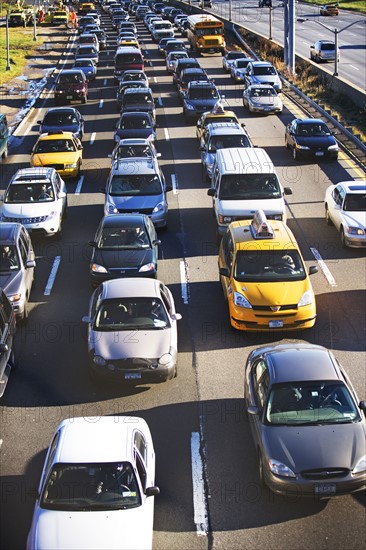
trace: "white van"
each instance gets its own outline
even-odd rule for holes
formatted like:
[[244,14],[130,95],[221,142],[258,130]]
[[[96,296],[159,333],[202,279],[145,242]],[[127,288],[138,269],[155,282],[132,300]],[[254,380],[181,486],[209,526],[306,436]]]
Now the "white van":
[[218,149],[212,172],[211,187],[208,191],[208,195],[213,197],[213,206],[217,223],[218,236],[222,236],[229,224],[237,220],[252,219],[257,210],[263,210],[268,219],[286,221],[286,215],[284,195],[292,194],[291,188],[283,188],[280,183],[273,164],[270,158],[264,149],[256,148],[240,148]]

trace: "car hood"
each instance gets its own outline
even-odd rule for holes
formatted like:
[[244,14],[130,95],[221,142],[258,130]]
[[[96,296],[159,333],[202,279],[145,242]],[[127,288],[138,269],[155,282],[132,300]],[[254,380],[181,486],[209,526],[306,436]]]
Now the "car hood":
[[152,249],[139,249],[109,250],[104,250],[96,249],[92,258],[92,263],[96,263],[107,268],[123,268],[134,267],[138,268],[153,261]]
[[32,165],[42,166],[43,165],[47,165],[51,163],[58,164],[71,164],[75,163],[77,156],[77,152],[62,152],[58,153],[54,152],[52,153],[44,153],[40,154],[36,153],[32,154],[31,159]]
[[263,426],[263,440],[268,456],[285,464],[297,473],[301,471],[322,468],[344,468],[353,469],[358,461],[365,452],[365,423],[360,422],[352,424],[336,425],[338,424],[311,426]]
[[50,212],[57,209],[54,201],[50,202],[44,202],[16,204],[3,204],[2,215],[9,217],[29,218],[34,217],[40,217],[51,214]]
[[74,124],[64,125],[62,127],[59,125],[49,125],[45,124],[40,126],[40,133],[57,132],[63,131],[67,132],[78,133],[79,131],[79,126],[78,124]]
[[243,215],[243,218],[250,216],[254,217],[255,212],[260,209],[264,211],[266,215],[282,214],[284,211],[284,201],[282,197],[280,198],[263,199],[233,200],[220,200],[219,213],[228,216],[234,216],[238,218]]
[[114,203],[115,206],[119,209],[128,210],[134,212],[138,212],[144,209],[153,209],[157,204],[163,200],[163,194],[159,195],[135,196],[127,196],[121,197],[109,196],[109,201]]
[[297,135],[296,138],[297,144],[312,147],[328,147],[331,145],[335,145],[336,143],[334,136],[301,136]]
[[258,283],[247,282],[243,283],[236,282],[236,288],[238,288],[240,292],[243,292],[251,304],[256,306],[265,305],[267,306],[294,305],[298,303],[304,293],[311,288],[309,280],[306,279],[301,281],[272,282]]
[[18,271],[9,272],[0,274],[0,287],[2,287],[7,296],[10,296],[18,293],[21,289],[23,276],[22,271],[18,270]]
[[359,227],[364,229],[366,226],[366,213],[364,212],[350,212],[342,211],[342,216],[348,225],[354,227]]
[[141,330],[126,331],[94,332],[94,344],[95,354],[103,357],[107,360],[114,360],[132,358],[150,358],[152,359],[159,358],[166,353],[170,353],[171,343],[171,328],[165,329]]
[[56,91],[62,91],[66,92],[70,91],[79,90],[84,87],[86,83],[80,82],[72,83],[65,83],[58,85],[55,86]]
[[96,550],[102,548],[106,550],[126,550],[137,549],[146,550],[152,547],[152,514],[146,514],[151,511],[143,506],[137,508],[122,510],[113,510],[93,512],[87,511],[68,512],[60,511],[40,510],[31,547],[37,550]]
[[280,80],[278,76],[276,75],[253,75],[252,79],[254,83],[255,82],[263,84],[269,84],[273,85],[274,84],[278,85],[280,84]]

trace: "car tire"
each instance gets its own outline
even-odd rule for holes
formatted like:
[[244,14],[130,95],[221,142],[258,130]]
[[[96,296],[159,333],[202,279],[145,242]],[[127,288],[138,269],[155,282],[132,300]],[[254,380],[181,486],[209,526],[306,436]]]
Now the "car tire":
[[332,220],[331,219],[329,214],[329,210],[326,204],[325,207],[325,217],[327,225],[332,226],[333,224]]
[[340,230],[340,236],[341,244],[342,248],[346,249],[347,247],[344,231],[343,227],[341,227]]

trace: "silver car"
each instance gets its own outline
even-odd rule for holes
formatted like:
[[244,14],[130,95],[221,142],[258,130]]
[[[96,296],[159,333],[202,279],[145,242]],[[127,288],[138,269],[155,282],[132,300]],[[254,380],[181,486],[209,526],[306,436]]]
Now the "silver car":
[[12,303],[17,318],[21,321],[26,321],[28,314],[28,302],[34,277],[35,258],[34,253],[29,235],[26,229],[19,223],[8,223],[4,222],[0,224],[0,285]]
[[275,493],[300,497],[324,498],[366,490],[366,459],[365,450],[366,422],[365,418],[366,402],[359,400],[347,375],[331,352],[322,347],[305,343],[295,343],[262,347],[251,352],[246,362],[244,392],[245,406],[250,419],[250,425],[259,462],[259,479]]
[[262,84],[260,85],[252,85],[243,90],[243,106],[247,108],[249,112],[256,113],[254,112],[265,114],[278,113],[282,113],[283,105],[282,101],[275,90],[272,85]]
[[176,312],[173,297],[170,291],[161,281],[155,279],[127,278],[106,281],[99,285],[91,297],[88,316],[83,317],[83,322],[88,323],[88,348],[90,372],[93,379],[109,379],[141,384],[166,381],[175,377],[177,373],[177,322],[182,316]]

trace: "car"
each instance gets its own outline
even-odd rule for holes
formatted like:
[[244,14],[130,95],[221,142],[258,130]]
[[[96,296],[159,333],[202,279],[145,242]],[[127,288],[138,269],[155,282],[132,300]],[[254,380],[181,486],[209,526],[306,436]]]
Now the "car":
[[332,184],[326,189],[324,202],[325,210],[325,215],[328,225],[334,225],[340,233],[341,243],[343,247],[362,248],[366,246],[366,185],[364,181],[346,181],[336,184]]
[[88,34],[93,33],[94,35],[97,30],[101,30],[99,25],[95,24],[86,24],[84,28],[83,33],[80,34],[81,37],[84,34]]
[[242,57],[233,61],[230,68],[230,75],[233,80],[238,83],[244,82],[245,81],[245,77],[248,65],[250,62],[255,61],[251,58],[242,56]]
[[259,0],[258,7],[260,8],[267,7],[272,8],[272,0]]
[[[319,40],[310,46],[310,59],[315,62],[328,61],[335,61],[335,42],[328,40]],[[338,53],[337,58],[339,63],[340,57],[340,52],[338,47]]]
[[131,89],[146,89],[146,85],[144,81],[140,80],[136,80],[138,81],[120,81],[117,91],[116,96],[117,104],[119,112],[120,111],[122,107],[123,103],[123,97],[125,93],[126,90]]
[[314,499],[325,498],[364,491],[366,487],[365,437],[366,429],[365,413],[366,402],[359,400],[348,376],[332,352],[321,346],[305,343],[288,343],[260,347],[250,353],[245,364],[244,405],[247,413],[257,455],[259,480],[273,492],[294,498],[310,497]]
[[94,11],[95,7],[94,8],[94,3],[84,2],[82,2],[78,4],[78,15],[85,15],[91,11]]
[[95,79],[96,77],[97,72],[97,68],[95,63],[93,59],[87,58],[86,59],[82,58],[77,58],[74,63],[73,68],[82,70],[84,73],[88,82]]
[[96,47],[92,45],[84,44],[86,45],[82,44],[77,48],[75,55],[75,61],[76,61],[81,58],[84,59],[92,59],[97,66],[99,62],[99,53]]
[[282,113],[283,109],[283,103],[273,86],[264,84],[260,85],[252,85],[243,90],[243,106],[247,108],[249,112],[256,113],[267,114]]
[[152,141],[147,139],[137,138],[129,138],[120,140],[115,147],[111,155],[109,155],[112,160],[112,164],[116,160],[124,158],[149,157],[157,159],[161,157],[161,153],[158,153]]
[[164,55],[167,56],[170,52],[186,50],[186,46],[184,42],[182,40],[174,39],[170,39],[172,40],[168,40],[165,46],[164,51]]
[[116,41],[117,47],[121,45],[125,44],[128,42],[132,42],[134,46],[135,47],[136,47],[136,43],[139,48],[139,44],[136,35],[131,31],[127,30],[123,30],[118,33]]
[[188,52],[185,50],[180,50],[176,51],[173,51],[166,55],[166,67],[168,72],[170,73],[174,72],[176,65],[177,60],[179,59],[188,58]]
[[84,15],[86,16],[79,17],[78,20],[78,24],[77,29],[79,34],[81,34],[83,33],[86,26],[87,25],[92,24],[94,25],[95,24],[95,20],[93,16],[91,15]]
[[117,47],[121,48],[125,47],[126,48],[135,48],[140,49],[140,45],[136,37],[132,38],[133,37],[119,36],[117,44]]
[[158,245],[162,243],[157,237],[156,230],[149,217],[144,214],[111,214],[104,217],[99,225],[94,238],[89,244],[93,250],[90,262],[90,274],[92,285],[96,286],[105,280],[124,277],[157,277]]
[[163,38],[166,37],[174,37],[174,28],[171,22],[167,20],[164,20],[160,21],[155,21],[152,27],[151,33],[153,41],[158,42]]
[[264,61],[250,61],[247,66],[246,71],[244,78],[244,86],[247,87],[253,84],[269,84],[273,86],[277,92],[281,92],[282,88],[282,84],[279,76],[276,69],[270,62]]
[[133,32],[136,37],[138,34],[137,28],[135,23],[131,21],[123,21],[119,26],[119,32],[124,31],[124,30]]
[[84,29],[84,31],[79,37],[78,41],[76,45],[76,52],[78,52],[80,47],[84,45],[93,46],[97,51],[99,55],[100,46],[99,48],[99,42],[97,36],[93,33],[87,33]]
[[327,4],[320,6],[319,11],[320,15],[323,16],[335,16],[339,15],[339,7],[338,3],[330,3],[332,4]]
[[0,399],[3,395],[7,385],[11,370],[15,365],[15,355],[14,338],[16,331],[16,316],[11,302],[1,287],[0,288]]
[[176,88],[178,85],[179,79],[181,75],[181,71],[184,69],[191,68],[201,68],[199,61],[195,58],[188,57],[177,61],[176,67],[172,75],[173,77],[173,84],[174,84]]
[[229,122],[240,124],[245,128],[245,123],[241,124],[237,116],[234,112],[235,111],[225,110],[221,102],[220,101],[215,104],[214,108],[210,111],[204,112],[198,120],[196,126],[196,138],[200,141],[207,126],[212,123]]
[[126,112],[121,114],[119,121],[117,123],[114,138],[115,143],[118,143],[120,140],[128,138],[139,138],[148,139],[154,142],[156,139],[155,124],[149,112]]
[[184,96],[183,103],[183,114],[186,122],[193,120],[196,120],[205,112],[213,109],[215,105],[221,98],[220,93],[213,82],[205,81],[194,81],[189,82],[187,91]]
[[19,169],[11,179],[4,194],[0,196],[3,202],[0,213],[1,222],[9,222],[20,223],[32,234],[62,239],[62,221],[67,215],[67,193],[66,184],[54,168],[39,167]]
[[201,160],[202,169],[205,180],[210,180],[212,176],[212,171],[217,150],[221,149],[234,147],[238,148],[243,147],[252,147],[251,141],[247,133],[241,125],[237,123],[218,122],[207,125],[204,131],[200,142]]
[[90,301],[88,316],[83,317],[82,321],[88,324],[88,355],[91,375],[96,379],[107,379],[135,384],[162,382],[173,379],[177,374],[177,322],[182,316],[176,312],[173,296],[167,286],[157,279],[132,277],[115,279],[102,282],[94,292]]
[[233,62],[238,59],[246,57],[244,52],[240,50],[229,50],[223,57],[223,67],[226,72],[230,72]]
[[121,99],[121,112],[147,112],[150,114],[155,126],[156,116],[156,112],[155,101],[153,97],[152,92],[150,88],[132,88],[130,87],[125,90]]
[[285,135],[285,144],[286,148],[292,151],[293,159],[297,160],[302,157],[306,158],[317,159],[329,158],[335,160],[338,158],[338,154],[339,148],[336,140],[326,123],[319,119],[308,118],[310,119],[295,119],[286,126]]
[[3,221],[0,225],[0,286],[3,290],[12,304],[17,319],[21,322],[26,322],[28,318],[29,308],[28,303],[34,278],[35,257],[29,233],[21,223]]
[[75,100],[79,100],[83,103],[87,103],[88,91],[88,83],[84,72],[79,69],[65,69],[60,72],[55,83],[54,96],[55,102],[56,104],[68,102]]
[[141,81],[145,83],[145,87],[149,88],[149,78],[143,70],[135,69],[132,69],[124,71],[122,76],[121,81],[125,82],[130,81]]
[[146,158],[129,158],[121,159],[113,163],[109,174],[105,188],[100,189],[105,195],[104,214],[133,213],[143,213],[149,215],[156,228],[166,228],[168,212],[167,192],[172,190],[171,186],[166,184],[164,176],[159,166],[156,158]]
[[[135,416],[112,416],[94,418],[86,416],[64,419],[58,426],[53,436],[47,453],[38,488],[31,526],[27,539],[27,550],[40,550],[44,548],[64,549],[100,548],[111,550],[117,547],[122,550],[152,549],[154,504],[154,496],[159,494],[159,488],[155,484],[155,454],[152,437],[146,420]],[[70,522],[69,529],[56,529],[51,527],[66,520]]]
[[221,240],[218,264],[220,281],[228,308],[230,324],[235,329],[245,331],[290,331],[310,328],[314,326],[316,319],[316,306],[314,293],[308,276],[317,272],[317,266],[311,266],[307,272],[299,247],[293,234],[284,222],[275,220],[268,221],[262,209],[255,213],[254,219],[231,222]]
[[100,15],[95,9],[93,10],[94,9],[90,10],[89,11],[87,15],[90,16],[92,16],[95,22],[99,27],[101,23],[101,20]]
[[72,107],[61,107],[59,108],[52,108],[48,109],[42,120],[38,120],[36,124],[39,124],[39,133],[41,134],[51,132],[66,131],[71,132],[81,140],[84,133],[84,119],[78,110]]
[[195,67],[196,68],[186,68],[181,71],[179,80],[177,82],[177,89],[179,98],[181,102],[183,102],[187,92],[189,83],[193,81],[210,81],[209,77],[204,69]]
[[56,133],[52,132],[41,134],[38,139],[32,150],[30,162],[33,167],[50,167],[55,168],[61,177],[78,177],[80,173],[80,169],[82,162],[82,153],[83,147],[80,141],[75,135],[70,132],[57,131]]
[[161,39],[158,44],[158,51],[160,55],[165,55],[165,50],[166,44],[170,41],[175,39],[169,36]]
[[106,32],[102,29],[97,29],[93,31],[92,31],[97,37],[99,42],[100,48],[101,50],[105,50],[107,47],[107,36]]

